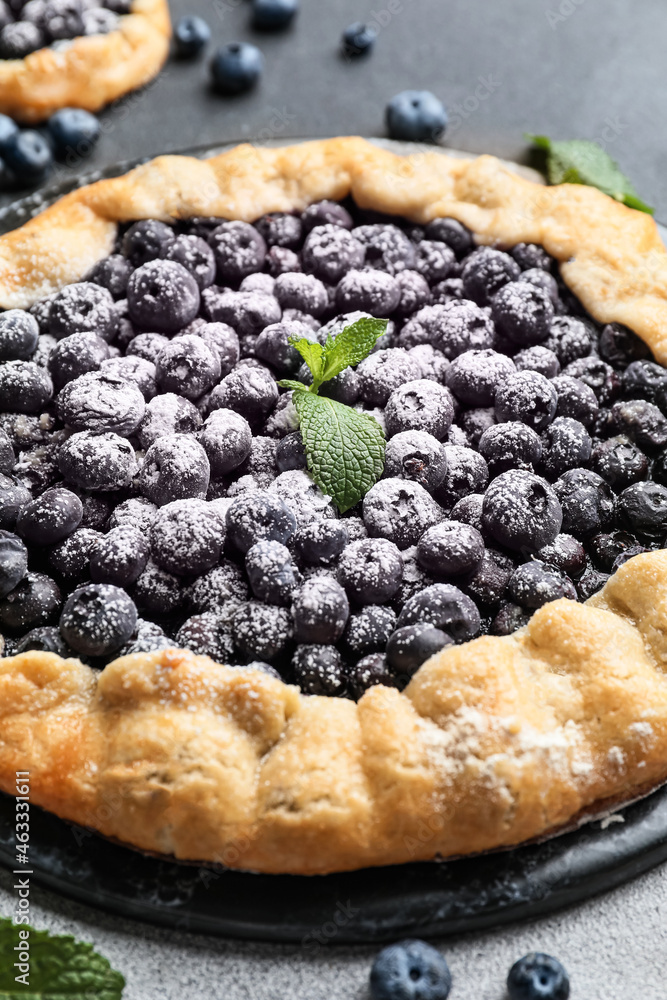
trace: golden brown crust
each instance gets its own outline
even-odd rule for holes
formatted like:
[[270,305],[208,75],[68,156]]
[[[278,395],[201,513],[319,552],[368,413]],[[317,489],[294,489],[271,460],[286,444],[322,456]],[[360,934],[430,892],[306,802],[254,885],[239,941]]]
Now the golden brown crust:
[[459,855],[516,845],[563,828],[613,802],[625,802],[667,780],[667,551],[636,556],[619,570],[600,595],[586,606],[562,599],[537,611],[525,631],[506,638],[486,637],[444,651],[423,665],[404,692],[372,687],[357,704],[343,699],[302,696],[296,689],[257,671],[222,666],[179,649],[117,659],[99,674],[75,661],[36,651],[0,661],[0,788],[12,793],[17,770],[29,770],[32,801],[64,817],[145,850],[256,871],[310,874]]
[[340,199],[350,194],[361,207],[402,215],[421,224],[440,215],[454,216],[471,228],[480,242],[506,246],[522,241],[539,243],[560,261],[563,277],[597,321],[625,323],[647,342],[660,362],[667,363],[667,255],[652,217],[624,206],[592,188],[579,185],[541,186],[512,172],[496,158],[484,156],[472,160],[450,157],[436,150],[402,157],[358,138],[338,138],[279,148],[257,148],[246,144],[206,161],[174,156],[160,157],[120,177],[99,182],[71,193],[18,230],[0,239],[0,306],[23,307],[63,285],[80,279],[93,262],[109,253],[118,222],[154,216],[166,220],[206,214],[252,221],[267,211],[301,209],[321,198]]
[[171,30],[167,0],[134,0],[130,14],[121,17],[118,28],[107,34],[77,37],[68,47],[57,50],[49,47],[38,50],[22,60],[0,60],[0,111],[24,123],[35,123],[43,120],[61,107],[78,107],[94,112],[132,90],[139,88],[156,76],[167,57]]

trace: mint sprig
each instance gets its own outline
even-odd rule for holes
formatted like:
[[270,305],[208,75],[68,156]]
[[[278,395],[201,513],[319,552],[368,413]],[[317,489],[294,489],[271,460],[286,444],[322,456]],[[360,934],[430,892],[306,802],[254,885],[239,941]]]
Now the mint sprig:
[[[107,959],[97,953],[91,944],[78,941],[70,935],[51,935],[48,931],[36,930],[27,925],[15,925],[9,918],[0,918],[0,1000],[20,1000],[25,997],[31,1000],[120,1000],[125,984],[124,976],[112,969]],[[27,975],[13,963],[30,966]],[[28,963],[21,963],[20,954],[29,954]],[[16,977],[23,974],[24,978],[18,981]],[[29,937],[20,937],[21,931]]]
[[598,143],[585,140],[554,141],[545,136],[535,135],[528,135],[535,145],[546,152],[547,177],[551,184],[572,183],[596,187],[616,200],[632,208],[651,214],[655,211],[639,198],[633,185],[610,156]]
[[297,411],[309,472],[323,493],[331,497],[341,513],[353,507],[380,477],[384,467],[385,442],[383,430],[374,418],[337,401],[317,395],[321,385],[339,375],[344,369],[358,364],[369,355],[379,338],[386,331],[387,320],[363,318],[346,327],[334,339],[329,335],[324,345],[301,338],[290,338],[290,343],[299,353],[310,369],[313,380],[310,387],[299,381],[286,379],[278,383],[281,387],[293,390],[293,401]]

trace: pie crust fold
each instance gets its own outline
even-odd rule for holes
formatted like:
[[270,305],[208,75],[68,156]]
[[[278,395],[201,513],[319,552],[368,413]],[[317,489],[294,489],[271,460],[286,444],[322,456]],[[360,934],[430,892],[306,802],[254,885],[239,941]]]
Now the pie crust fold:
[[42,121],[62,107],[76,107],[96,112],[105,105],[146,84],[157,75],[168,55],[171,29],[167,0],[134,0],[129,14],[120,17],[118,28],[106,34],[78,37],[61,50],[45,47],[22,59],[0,61],[0,111],[26,124]]
[[[495,850],[551,835],[648,792],[667,779],[667,550],[640,555],[624,564],[587,606],[563,599],[542,607],[524,630],[508,637],[484,637],[444,651],[425,662],[404,691],[373,687],[356,703],[345,699],[302,696],[297,689],[258,671],[227,667],[179,649],[118,658],[100,672],[50,653],[30,652],[0,661],[0,789],[14,791],[16,770],[29,770],[32,803],[145,851],[266,873],[316,874]],[[442,215],[454,216],[472,228],[480,242],[501,246],[536,241],[557,257],[569,285],[597,320],[625,322],[651,346],[658,360],[667,363],[667,258],[653,221],[589,188],[569,185],[547,189],[516,176],[491,156],[461,161],[433,151],[402,158],[357,138],[320,141],[281,149],[240,147],[207,161],[164,156],[128,174],[74,191],[20,229],[0,239],[0,306],[23,307],[82,276],[94,262],[111,252],[119,222],[149,217],[167,219],[206,215],[253,220],[266,212],[299,209],[318,199],[352,196],[361,206],[424,221]]]

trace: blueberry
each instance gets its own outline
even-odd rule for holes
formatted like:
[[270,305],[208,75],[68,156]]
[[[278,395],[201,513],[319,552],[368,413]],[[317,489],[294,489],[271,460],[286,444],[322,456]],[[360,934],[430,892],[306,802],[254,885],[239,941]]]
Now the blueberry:
[[147,565],[135,584],[134,591],[134,597],[138,606],[150,614],[163,618],[171,617],[185,605],[186,594],[182,578],[168,572],[159,567],[149,559]]
[[557,393],[552,384],[543,376],[536,372],[524,371],[509,376],[498,385],[495,396],[495,411],[498,422],[521,421],[536,431],[540,431],[553,421],[556,414],[558,399]]
[[0,363],[0,412],[39,413],[53,396],[53,383],[47,372],[33,362],[17,360]]
[[570,417],[579,421],[590,430],[594,424],[599,411],[599,406],[593,390],[587,385],[578,379],[565,375],[559,375],[551,380],[552,387],[557,391],[557,416]]
[[240,414],[225,408],[212,411],[197,437],[208,457],[213,478],[230,472],[243,463],[250,453],[252,444],[252,433],[248,422]]
[[245,277],[262,269],[267,249],[265,241],[257,229],[244,221],[224,222],[209,235],[209,243],[214,255],[217,268],[218,281],[238,282]]
[[427,587],[407,601],[400,613],[397,624],[399,628],[423,622],[428,623],[444,631],[453,638],[455,642],[464,642],[478,634],[480,627],[480,619],[479,612],[473,601],[458,588],[450,584],[438,583]]
[[142,328],[172,335],[197,317],[200,301],[199,287],[194,277],[178,262],[167,260],[151,260],[137,268],[128,282],[127,295],[129,314],[132,321]]
[[487,462],[490,475],[494,477],[511,469],[525,469],[531,471],[533,466],[539,462],[542,457],[543,447],[539,436],[527,425],[517,421],[495,424],[483,432],[478,444],[479,453]]
[[10,632],[23,634],[30,629],[47,624],[60,609],[62,602],[61,594],[57,585],[49,576],[39,573],[28,572],[19,583],[0,603],[0,625]]
[[146,263],[165,256],[175,238],[173,229],[164,223],[157,220],[140,220],[129,227],[123,236],[121,246],[123,255],[128,258],[132,266],[137,268]]
[[667,444],[667,419],[655,404],[642,400],[629,400],[615,403],[612,409],[613,419],[618,430],[636,443],[641,449],[651,452],[664,449]]
[[528,370],[537,372],[551,380],[560,373],[560,363],[553,351],[541,345],[535,345],[520,351],[514,356],[513,360],[517,370],[522,371]]
[[577,592],[580,601],[584,602],[604,587],[609,578],[609,574],[600,572],[592,566],[588,566],[577,582]]
[[563,531],[581,538],[586,535],[602,531],[614,521],[615,497],[607,483],[594,472],[584,469],[573,469],[564,473],[554,485],[554,490],[562,508],[563,519],[562,524]]
[[557,316],[553,319],[547,339],[544,341],[544,345],[555,353],[560,363],[563,367],[578,359],[588,356],[592,351],[594,340],[594,330],[583,320],[569,315],[567,316]]
[[427,530],[418,542],[417,549],[419,562],[424,569],[435,576],[458,576],[474,572],[478,567],[483,557],[485,548],[482,536],[476,528],[457,520],[443,521]]
[[153,363],[138,356],[121,356],[110,358],[102,362],[100,368],[103,373],[113,375],[135,384],[147,402],[157,395],[156,368]]
[[[532,553],[553,541],[560,531],[563,520],[563,511],[556,491],[543,479],[527,471],[516,470],[501,474],[488,486],[483,505],[483,524],[485,531],[499,543],[512,550]],[[569,531],[568,527],[564,525],[564,530]]]
[[277,402],[279,393],[275,379],[267,370],[258,368],[251,369],[243,367],[233,370],[214,388],[210,398],[210,409],[227,408],[242,414],[250,423],[255,423],[267,417]]
[[648,357],[650,353],[646,344],[628,328],[619,323],[612,323],[604,326],[599,339],[599,350],[601,358],[617,369],[622,369],[634,361]]
[[264,65],[264,57],[258,48],[248,43],[240,43],[235,42],[225,45],[216,52],[210,64],[210,70],[214,89],[223,94],[229,95],[238,94],[251,88],[256,84],[262,73]]
[[166,393],[157,396],[146,404],[144,415],[136,432],[142,448],[147,449],[160,438],[175,434],[191,434],[199,430],[202,425],[202,418],[195,406],[188,400],[171,393]]
[[492,314],[498,333],[521,347],[533,346],[547,339],[554,316],[554,308],[548,293],[523,279],[503,285],[494,296],[491,304]]
[[292,637],[292,625],[290,613],[286,608],[252,602],[239,606],[233,617],[232,630],[235,646],[241,654],[251,659],[269,662],[274,659],[286,649]]
[[364,263],[366,252],[364,244],[342,226],[336,224],[329,223],[315,226],[306,237],[301,256],[304,270],[327,284],[336,285],[350,269],[359,269]]
[[331,577],[324,576],[310,578],[294,595],[292,610],[294,625],[294,634],[297,641],[302,643],[333,644],[341,638],[347,624],[349,615],[349,604],[344,588]]
[[334,519],[313,520],[298,527],[294,540],[295,550],[302,561],[310,565],[329,565],[339,556],[349,541],[349,532],[345,521]]
[[290,551],[281,542],[265,540],[256,543],[248,549],[245,559],[245,568],[254,596],[268,604],[289,605],[293,593],[300,581],[298,572],[293,564]]
[[479,407],[492,406],[496,390],[502,381],[517,373],[515,364],[509,357],[488,349],[466,351],[453,360],[445,375],[445,384],[464,405]]
[[138,471],[138,467],[133,447],[125,438],[113,433],[96,434],[89,431],[72,434],[60,447],[57,460],[59,469],[67,481],[83,489],[94,491],[120,490],[128,486]]
[[13,309],[0,314],[0,361],[27,360],[32,356],[38,344],[39,332],[39,325],[33,316],[23,310]]
[[453,644],[452,640],[446,633],[430,624],[424,622],[406,626],[392,633],[387,643],[386,655],[389,666],[397,675],[412,676],[426,660],[439,651]]
[[383,603],[394,595],[402,582],[403,563],[399,549],[393,542],[385,538],[370,538],[352,542],[343,550],[338,563],[338,579],[345,589],[350,599],[360,605]]
[[92,332],[79,332],[65,337],[56,343],[47,363],[47,367],[57,393],[68,383],[88,372],[99,370],[103,362],[109,358],[109,346],[107,342]]
[[590,465],[593,471],[600,475],[616,492],[620,491],[634,483],[648,478],[649,463],[645,454],[627,437],[623,435],[618,435],[603,441],[597,441],[592,450]]
[[234,500],[227,513],[226,520],[228,535],[231,542],[241,553],[246,553],[251,546],[262,540],[270,540],[286,544],[292,539],[296,530],[296,520],[293,513],[280,497],[274,494],[256,492]]
[[478,604],[489,608],[497,606],[506,595],[509,581],[515,568],[514,561],[507,555],[493,549],[486,549],[480,563],[472,575],[468,576],[465,582],[466,589]]
[[482,509],[484,496],[480,493],[471,493],[457,501],[452,508],[449,514],[450,520],[457,520],[471,525],[481,532],[482,528]]
[[62,108],[55,112],[49,119],[47,124],[48,132],[53,142],[57,156],[74,153],[78,156],[87,155],[92,149],[100,137],[101,132],[100,123],[96,116],[83,109],[77,108]]
[[71,491],[62,487],[55,487],[47,490],[38,497],[21,508],[16,524],[17,532],[31,545],[51,545],[63,539],[73,532],[80,524],[83,512],[81,500]]
[[584,466],[591,457],[592,444],[590,436],[582,423],[569,417],[557,417],[549,427],[542,434],[542,471],[548,479],[553,480],[557,478],[569,469]]
[[621,387],[624,395],[628,398],[638,397],[651,402],[655,401],[656,392],[667,382],[667,370],[654,362],[647,360],[637,360],[628,365],[621,375]]
[[399,301],[395,311],[404,316],[408,316],[431,303],[431,293],[427,282],[423,275],[416,271],[406,269],[398,272],[395,277],[399,290]]
[[447,114],[441,101],[429,91],[406,90],[393,97],[386,108],[386,123],[390,135],[393,139],[417,142],[438,142],[443,136],[447,126]]
[[298,0],[252,0],[252,13],[253,25],[256,29],[269,31],[282,29],[290,25],[298,10]]
[[358,401],[360,393],[360,381],[359,377],[354,369],[348,367],[332,379],[323,384],[319,391],[320,395],[333,399],[348,406],[352,406]]
[[0,530],[0,599],[5,598],[20,582],[26,576],[28,565],[28,551],[22,540],[17,535],[5,530]]
[[30,492],[21,484],[0,473],[0,529],[13,530],[19,513],[24,506],[30,502],[32,498]]
[[0,114],[0,154],[4,153],[4,149],[7,143],[14,140],[19,131],[19,127],[13,119],[5,114]]
[[437,240],[445,243],[454,251],[457,258],[461,259],[474,249],[474,241],[471,231],[464,225],[455,219],[447,217],[438,217],[428,223],[425,229],[425,235],[428,240]]
[[126,349],[126,356],[136,356],[154,363],[163,347],[168,343],[168,338],[159,333],[141,333],[131,339]]
[[93,332],[109,343],[114,338],[118,330],[119,320],[111,293],[100,285],[86,281],[68,285],[54,296],[49,313],[49,332],[58,339],[80,332]]
[[174,29],[174,38],[176,53],[180,58],[192,58],[199,55],[211,38],[211,29],[204,19],[196,15],[186,15],[179,18]]
[[446,1000],[451,990],[452,978],[449,968],[445,959],[436,949],[422,941],[416,940],[405,940],[382,950],[373,964],[370,977],[370,992],[373,1000]]
[[621,392],[621,381],[617,373],[606,363],[594,355],[577,359],[566,366],[563,371],[564,375],[576,378],[586,384],[593,390],[600,405],[605,406],[611,405]]
[[69,382],[60,392],[57,399],[57,412],[63,423],[73,430],[101,433],[112,433],[128,436],[137,430],[145,413],[146,405],[142,394],[134,382],[100,371],[86,373]]
[[232,660],[234,649],[231,622],[231,609],[211,611],[196,615],[186,620],[176,634],[176,643],[181,647],[186,648],[198,655],[208,656],[220,663],[224,663]]
[[147,450],[140,476],[141,491],[146,498],[161,507],[175,500],[202,498],[206,496],[210,478],[210,464],[204,448],[194,438],[184,434],[171,434],[157,439]]
[[377,32],[373,27],[361,22],[353,22],[343,32],[341,44],[342,51],[345,56],[352,58],[367,54],[371,51],[375,43],[377,36]]
[[5,476],[10,475],[15,465],[16,457],[12,444],[7,433],[0,427],[0,475]]
[[70,583],[75,582],[81,582],[89,578],[90,558],[93,551],[98,542],[106,536],[99,531],[84,527],[80,527],[62,541],[52,547],[48,557],[51,568]]
[[278,469],[282,472],[295,469],[305,469],[307,465],[307,461],[305,447],[300,432],[295,431],[282,438],[279,442],[276,451],[276,462]]
[[334,201],[324,200],[312,204],[305,210],[302,216],[303,226],[306,232],[310,232],[313,228],[326,225],[338,226],[348,230],[353,228],[353,219],[347,209],[339,203]]
[[536,554],[538,559],[555,567],[572,578],[578,578],[586,567],[586,551],[582,543],[572,536],[566,533],[561,533],[553,541],[539,550]]
[[548,602],[562,598],[577,599],[577,593],[573,583],[562,571],[555,567],[536,559],[520,566],[515,570],[509,582],[509,593],[512,600],[523,607],[532,608],[538,608]]
[[531,617],[530,612],[515,604],[508,602],[502,606],[493,620],[489,628],[489,634],[499,636],[503,636],[510,635],[527,625]]
[[[422,370],[422,379],[442,384],[445,380],[446,373],[449,367],[450,363],[441,352],[429,344],[418,344],[408,350],[408,354],[417,361]],[[406,275],[412,274],[414,272],[401,272],[397,278],[398,282]]]
[[399,337],[400,346],[411,347],[417,343],[431,342],[449,361],[470,350],[485,350],[493,347],[495,339],[493,324],[485,311],[474,303],[467,300],[452,299],[444,304],[426,306],[406,323]]
[[508,993],[511,1000],[568,1000],[570,993],[570,985],[568,976],[561,963],[547,954],[532,952],[517,961],[510,970],[507,980]]
[[512,247],[510,251],[511,256],[515,259],[523,271],[539,268],[547,272],[554,271],[556,261],[539,245],[521,242]]
[[165,255],[165,259],[173,261],[183,266],[192,275],[201,291],[214,283],[216,273],[215,257],[208,243],[198,237],[190,235],[178,235],[170,244]]
[[0,59],[22,59],[44,46],[46,41],[44,33],[38,25],[26,20],[21,20],[5,25],[0,32]]
[[466,446],[448,444],[444,445],[447,458],[447,472],[442,484],[436,491],[436,500],[445,508],[451,507],[459,500],[471,494],[483,491],[488,481],[489,473],[487,463],[481,454]]
[[54,626],[42,626],[30,630],[16,645],[15,653],[19,654],[29,651],[41,651],[54,653],[64,658],[71,656],[72,652],[62,637],[58,628]]
[[137,528],[130,525],[124,525],[112,529],[102,536],[93,547],[90,556],[90,575],[93,582],[113,584],[120,587],[126,587],[135,582],[144,570],[148,560],[150,548],[147,536]]
[[489,305],[494,296],[509,282],[516,281],[520,274],[520,267],[507,253],[487,247],[480,247],[472,252],[465,260],[462,271],[463,289],[465,297],[472,300],[480,306]]
[[441,519],[442,512],[438,504],[420,484],[407,480],[389,478],[376,483],[366,495],[363,502],[363,518],[370,535],[385,538],[395,543],[401,550],[417,543],[422,534]]
[[197,399],[218,382],[220,375],[220,364],[217,354],[207,345],[203,339],[195,334],[174,338],[159,354],[156,363],[156,378],[159,389],[163,392],[171,392],[192,400]]
[[400,300],[400,286],[393,276],[381,271],[349,270],[337,285],[335,297],[336,308],[344,313],[360,310],[377,317],[388,317],[397,307]]
[[375,605],[365,606],[359,613],[350,614],[343,639],[343,646],[351,658],[359,657],[372,652],[383,651],[390,635],[396,628],[396,613],[390,607]]
[[361,397],[368,406],[385,406],[393,392],[402,385],[419,380],[421,373],[418,363],[402,349],[379,350],[363,360],[357,367]]
[[440,485],[447,471],[447,460],[445,448],[436,438],[424,431],[409,430],[396,434],[387,443],[385,455],[385,476],[413,480],[430,491]]
[[323,644],[303,644],[298,646],[292,659],[292,664],[294,675],[294,681],[305,694],[328,696],[338,696],[344,693],[346,682],[346,676],[339,652],[333,645]]
[[[303,223],[299,216],[280,212],[275,212],[264,215],[254,222],[254,226],[260,233],[269,247],[275,246],[281,248],[288,248],[295,251],[301,246],[303,238]],[[273,293],[273,284],[268,287],[269,294]],[[266,276],[263,276],[262,281],[266,283]]]
[[398,681],[389,668],[385,654],[377,652],[366,655],[349,668],[348,677],[348,683],[351,694],[357,700],[361,698],[366,691],[375,686],[380,685],[387,687],[398,687]]
[[667,487],[654,482],[638,482],[628,487],[620,493],[617,502],[617,517],[621,525],[642,536],[651,537],[662,537],[667,529]]
[[445,438],[453,421],[454,411],[451,396],[447,389],[430,380],[419,378],[414,380],[405,382],[393,391],[386,402],[385,419],[388,436],[411,430],[427,432],[440,441]]
[[258,358],[269,363],[282,375],[289,376],[297,372],[302,363],[302,357],[290,343],[290,339],[294,336],[312,341],[316,340],[315,334],[303,324],[281,322],[267,326],[258,336],[255,345],[255,353]]
[[74,591],[66,600],[60,619],[60,631],[65,640],[74,650],[87,656],[105,656],[116,652],[132,636],[137,620],[137,611],[134,603],[123,589],[109,584],[89,584]]

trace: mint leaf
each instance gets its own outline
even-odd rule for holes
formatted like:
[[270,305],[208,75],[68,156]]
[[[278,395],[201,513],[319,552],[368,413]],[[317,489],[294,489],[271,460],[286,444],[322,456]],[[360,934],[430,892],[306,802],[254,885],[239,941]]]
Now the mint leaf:
[[323,380],[322,376],[324,353],[324,348],[317,342],[313,342],[305,338],[289,337],[289,344],[297,350],[310,369],[313,376],[313,387],[311,391],[316,392]]
[[327,381],[333,378],[348,367],[357,365],[369,355],[378,340],[386,331],[388,320],[363,317],[342,330],[335,339],[329,337],[324,348],[324,367],[321,381]]
[[285,389],[290,390],[297,390],[310,391],[310,388],[302,382],[288,379],[283,379],[278,381],[278,386]]
[[617,165],[601,146],[594,142],[584,140],[554,141],[545,136],[528,135],[535,145],[547,152],[547,173],[550,184],[577,183],[595,187],[627,206],[652,214],[653,210],[639,198],[633,186]]
[[[70,935],[52,935],[48,932],[36,930],[26,925],[14,925],[8,918],[0,918],[0,1000],[19,1000],[24,997],[33,1000],[120,1000],[125,984],[124,976],[110,967],[108,960],[96,953],[91,944],[77,941]],[[18,945],[25,945],[27,939],[20,937],[20,932],[28,932],[28,971],[25,982],[16,982],[16,977],[22,975],[24,969],[14,966],[15,961],[20,963],[21,950],[15,950]]]
[[380,477],[384,467],[385,442],[382,429],[375,419],[338,402],[306,391],[295,391],[293,397],[299,418],[301,434],[306,451],[309,472],[323,493],[331,497],[341,513],[353,507]]

